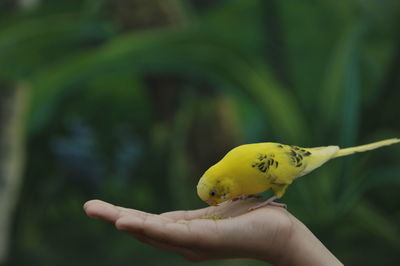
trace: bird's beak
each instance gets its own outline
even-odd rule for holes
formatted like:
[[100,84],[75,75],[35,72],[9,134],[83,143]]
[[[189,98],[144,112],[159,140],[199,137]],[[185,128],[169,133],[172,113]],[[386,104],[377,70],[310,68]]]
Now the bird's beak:
[[211,206],[216,206],[217,204],[218,203],[214,200],[210,199],[205,202]]

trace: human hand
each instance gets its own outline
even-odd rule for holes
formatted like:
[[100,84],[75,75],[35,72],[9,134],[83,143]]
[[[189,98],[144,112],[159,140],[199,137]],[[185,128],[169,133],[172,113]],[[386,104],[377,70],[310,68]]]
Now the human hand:
[[[153,246],[175,252],[192,261],[199,261],[228,258],[254,258],[278,265],[342,265],[304,225],[286,210],[282,208],[269,206],[248,212],[249,207],[255,204],[258,199],[253,198],[249,199],[223,203],[219,206],[190,211],[179,211],[169,212],[158,215],[116,206],[99,200],[93,200],[86,203],[84,209],[88,216],[104,220],[113,223],[118,229],[128,233],[140,241]],[[209,219],[205,217],[221,217],[225,219]]]

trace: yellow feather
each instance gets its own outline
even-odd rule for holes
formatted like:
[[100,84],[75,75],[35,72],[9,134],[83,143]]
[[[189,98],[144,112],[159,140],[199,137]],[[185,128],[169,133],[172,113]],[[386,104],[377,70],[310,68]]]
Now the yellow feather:
[[362,145],[354,147],[342,149],[340,149],[338,153],[337,152],[333,158],[350,155],[351,154],[359,152],[362,152],[379,148],[385,146],[391,145],[400,142],[400,139],[398,138],[391,138],[393,139],[389,139],[376,142],[364,145]]
[[331,159],[356,153],[370,150],[400,142],[400,139],[394,138],[356,147],[341,149],[337,146],[332,146],[309,148],[303,148],[295,146],[276,143],[261,143],[241,145],[233,149],[229,152],[217,163],[208,169],[200,179],[197,186],[197,190],[199,197],[210,205],[214,205],[242,195],[249,195],[261,193],[270,189],[274,191],[276,198],[280,198],[285,192],[287,187],[297,178],[307,174],[319,167]]

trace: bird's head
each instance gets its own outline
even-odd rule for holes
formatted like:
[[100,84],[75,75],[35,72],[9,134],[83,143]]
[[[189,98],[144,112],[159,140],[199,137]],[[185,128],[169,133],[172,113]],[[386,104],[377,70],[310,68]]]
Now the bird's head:
[[231,177],[228,173],[224,172],[219,169],[218,165],[214,165],[214,166],[207,170],[200,179],[197,188],[197,192],[199,197],[208,204],[213,206],[228,200],[235,197],[239,195],[236,183]]

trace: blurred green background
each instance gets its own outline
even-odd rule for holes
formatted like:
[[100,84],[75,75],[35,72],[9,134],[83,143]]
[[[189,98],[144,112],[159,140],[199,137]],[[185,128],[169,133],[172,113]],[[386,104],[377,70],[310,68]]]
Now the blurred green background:
[[[144,245],[104,223],[88,219],[82,211],[83,202],[96,197],[117,204],[156,213],[178,209],[191,209],[205,206],[196,195],[195,186],[201,174],[231,148],[242,143],[273,141],[304,146],[338,145],[345,147],[400,136],[400,2],[396,0],[288,0],[284,1],[272,0],[84,0],[0,0],[0,264],[9,265],[188,265],[180,256]],[[349,265],[398,265],[400,258],[400,149],[399,145],[332,161],[292,185],[283,199],[292,213],[306,224],[340,260]],[[249,260],[226,260],[200,263],[199,265],[259,265],[263,263]]]

